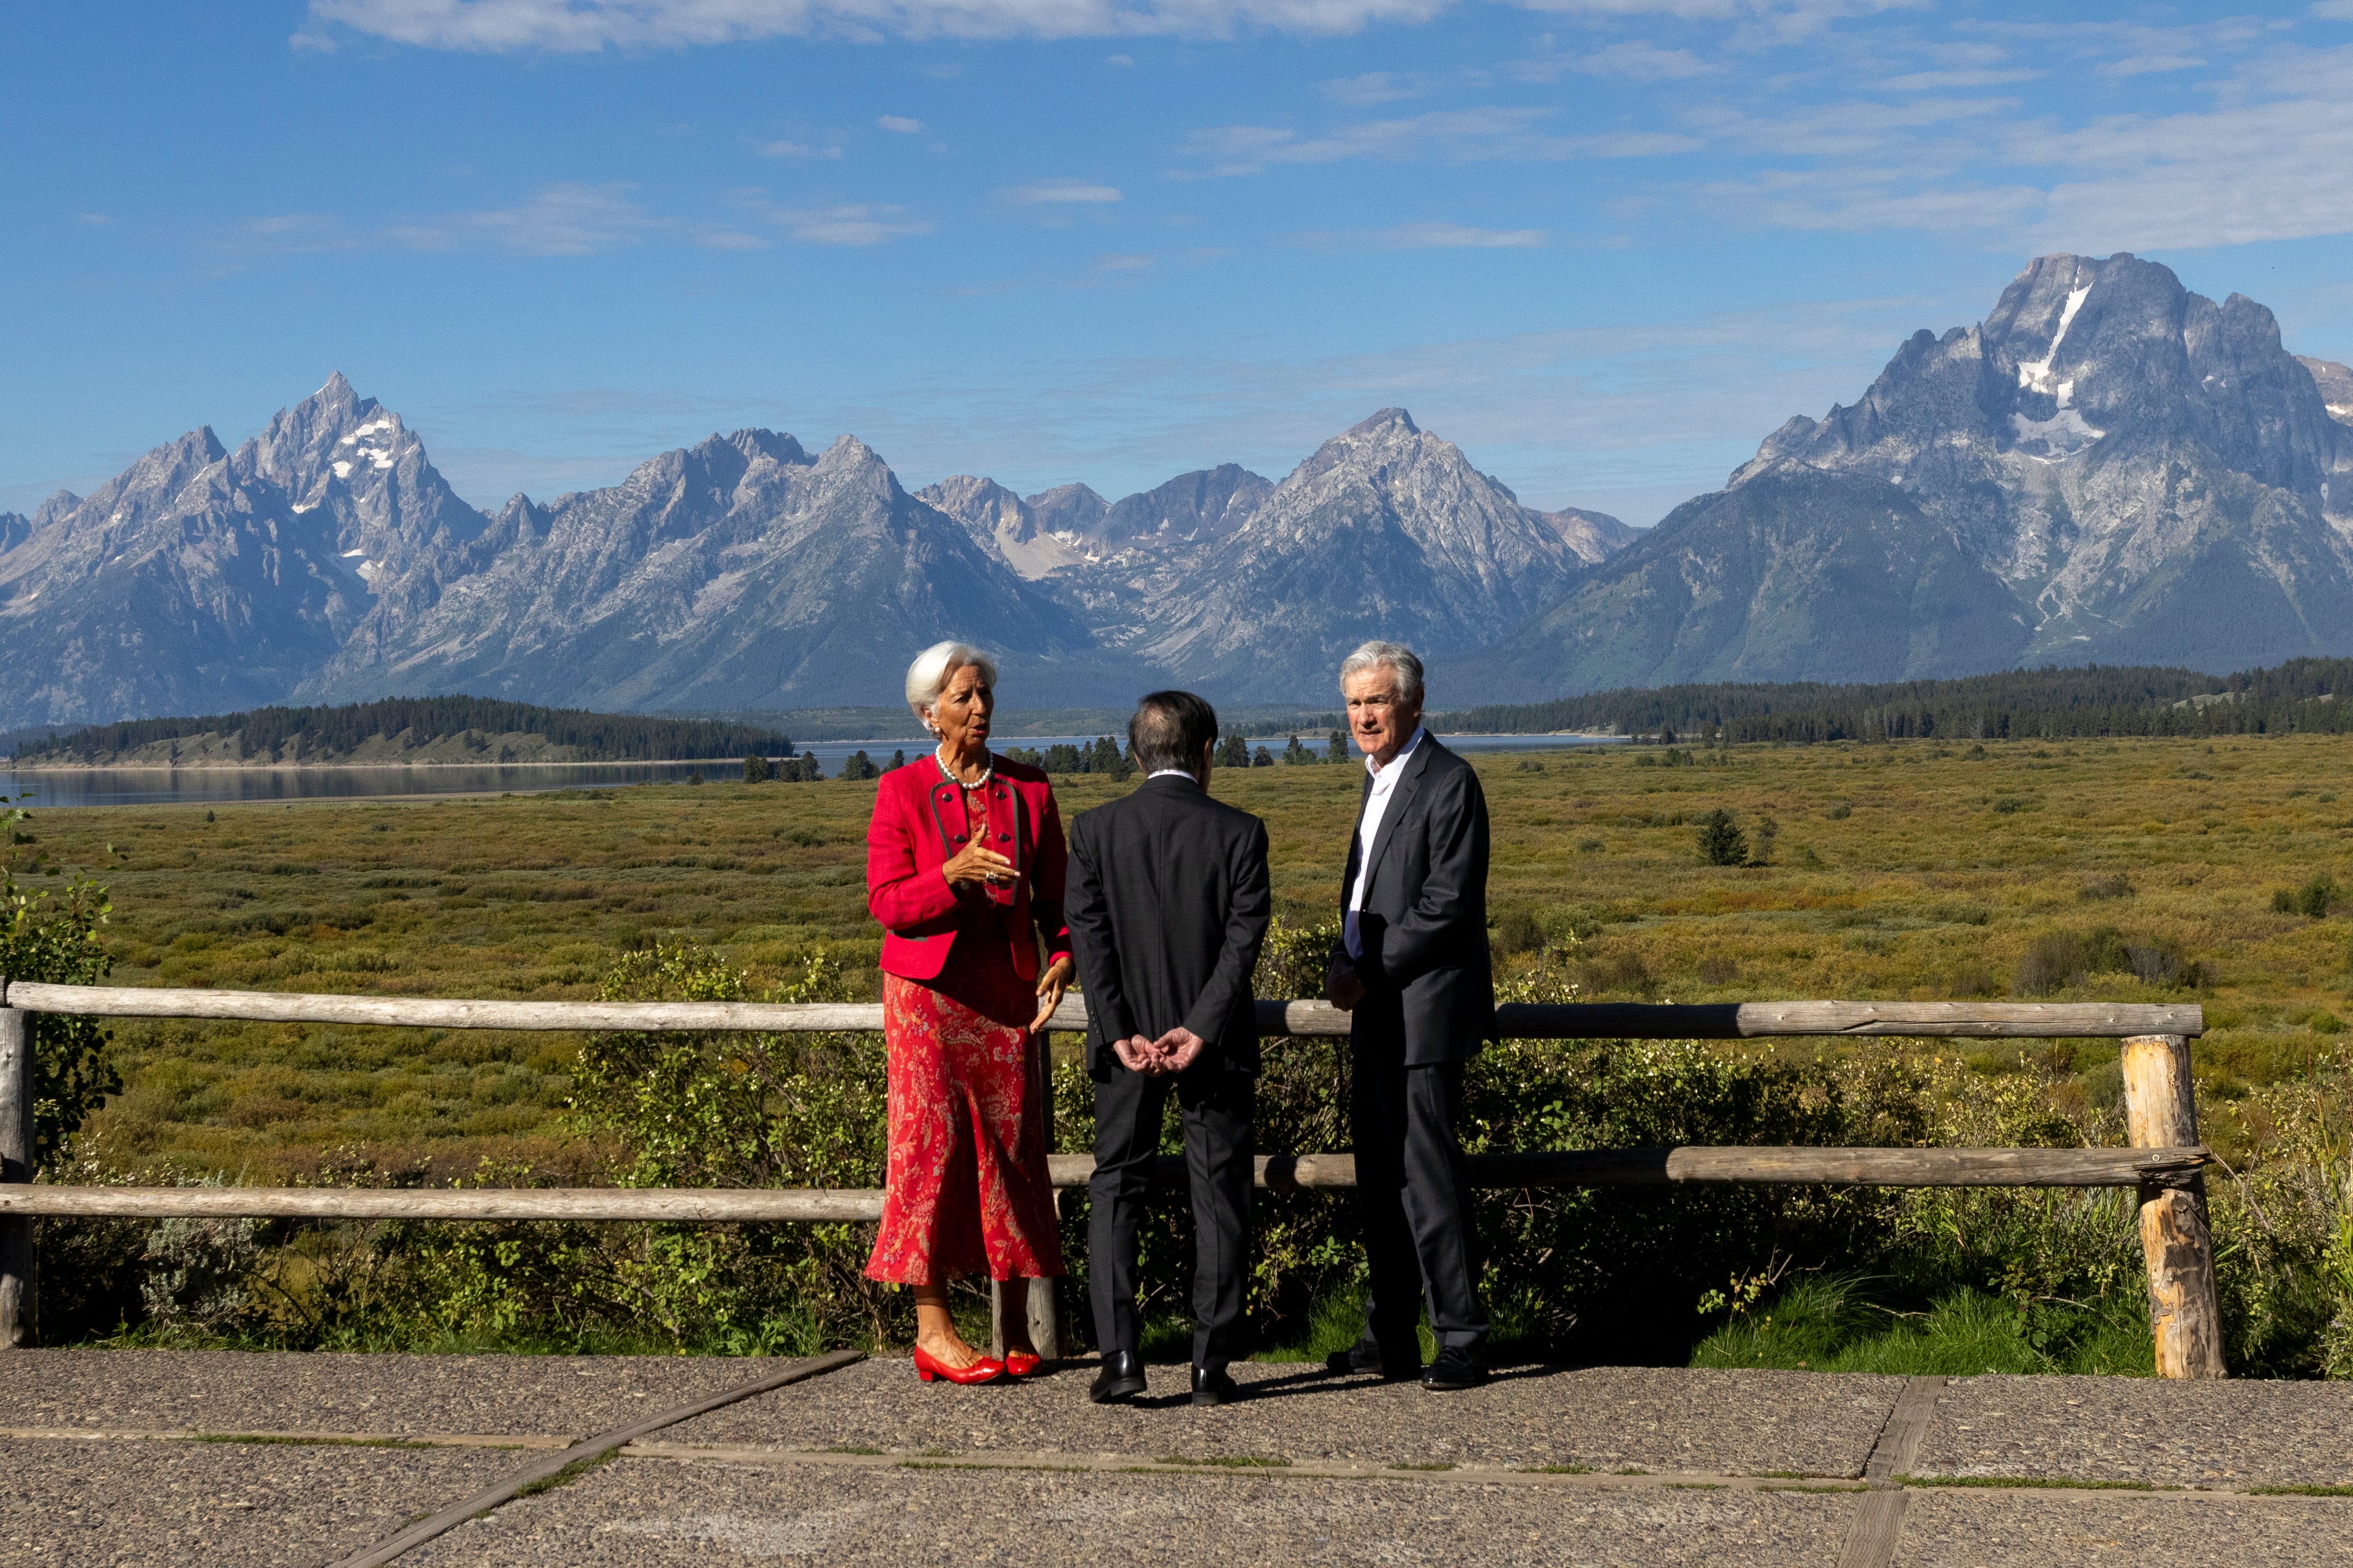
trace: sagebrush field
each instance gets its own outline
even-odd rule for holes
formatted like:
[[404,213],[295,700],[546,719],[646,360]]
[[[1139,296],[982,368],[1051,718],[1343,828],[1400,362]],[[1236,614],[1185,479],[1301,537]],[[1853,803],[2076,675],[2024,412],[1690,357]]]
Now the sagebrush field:
[[[1935,998],[2039,994],[2202,1000],[2211,1029],[2196,1049],[2213,1137],[2231,1145],[2231,1104],[2250,1087],[2304,1073],[2340,1035],[2353,954],[2330,888],[2353,851],[2353,806],[2337,800],[2353,739],[2293,736],[2232,741],[1588,750],[1478,756],[1495,828],[1491,896],[1501,972],[1543,963],[1596,999]],[[661,939],[713,943],[759,980],[786,973],[819,948],[869,977],[880,936],[862,909],[863,837],[872,784],[662,785],[553,795],[39,812],[29,827],[53,859],[111,887],[116,984],[546,998],[587,996],[620,953]],[[112,1158],[270,1176],[305,1172],[339,1146],[465,1169],[484,1154],[559,1163],[575,1039],[561,1036],[125,1022],[112,1026],[127,1088],[90,1124]],[[1296,923],[1329,916],[1361,772],[1324,764],[1219,771],[1215,790],[1270,822],[1279,911]],[[1699,853],[1699,818],[1729,810],[1757,865],[1709,865]],[[2113,1045],[2028,1048],[2065,1053],[2085,1096],[2114,1098]],[[1133,785],[1079,774],[1057,781],[1066,816]],[[2021,1059],[2017,1047],[1972,1048],[1981,1069]]]

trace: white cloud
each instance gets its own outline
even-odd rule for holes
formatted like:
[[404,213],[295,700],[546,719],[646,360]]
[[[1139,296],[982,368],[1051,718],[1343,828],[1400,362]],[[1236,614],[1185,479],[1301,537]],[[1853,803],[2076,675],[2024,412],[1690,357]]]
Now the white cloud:
[[1545,246],[1548,236],[1541,229],[1496,230],[1436,222],[1402,225],[1376,236],[1377,242],[1393,248],[1535,248]]
[[948,38],[1168,37],[1221,38],[1261,31],[1313,36],[1345,35],[1379,22],[1424,22],[1448,8],[1451,0],[311,0],[307,20],[292,40],[298,47],[332,49],[343,31],[417,47],[490,53],[678,48],[788,37]]
[[2208,84],[2210,106],[2170,114],[2116,113],[2073,126],[2018,115],[1998,100],[1932,100],[1890,108],[1852,103],[1820,106],[1774,118],[1721,114],[1704,120],[1709,132],[1774,155],[1819,158],[1810,167],[1782,167],[1697,190],[1737,217],[1783,227],[1848,231],[1910,229],[1940,235],[1976,234],[1987,244],[2104,254],[2118,249],[2193,248],[2353,233],[2353,49],[2275,51],[2252,59],[2232,76]]
[[2310,14],[2316,18],[2332,20],[2353,21],[2353,0],[2318,0],[2310,7]]
[[1551,53],[1512,63],[1506,72],[1516,79],[1553,83],[1570,74],[1614,77],[1642,83],[1679,80],[1719,72],[1723,68],[1705,61],[1686,48],[1663,48],[1643,40],[1627,40],[1588,53]]
[[1134,272],[1148,269],[1154,263],[1149,256],[1128,254],[1111,254],[1098,257],[1092,263],[1093,270],[1100,273]]
[[1013,188],[1006,193],[1008,198],[1018,205],[1088,205],[1117,203],[1123,199],[1122,191],[1113,186],[1071,180],[1053,180]]
[[1905,73],[1882,79],[1872,84],[1877,90],[1900,92],[1968,90],[2039,79],[2048,73],[2031,68],[1978,68],[1941,69]]
[[1322,94],[1334,101],[1356,107],[1365,107],[1422,96],[1430,89],[1419,74],[1402,74],[1382,71],[1327,81],[1322,84]]
[[1134,63],[1133,57],[1125,54],[1112,54],[1103,57],[1103,64],[1118,68],[1132,68]]
[[1337,247],[1407,249],[1423,248],[1519,249],[1543,248],[1548,242],[1548,233],[1540,229],[1497,230],[1442,222],[1416,222],[1377,231],[1304,233],[1297,237],[1300,243],[1318,247]]
[[757,144],[755,150],[763,156],[787,160],[841,159],[844,152],[839,145],[817,145],[787,140],[776,140]]
[[878,118],[877,123],[880,128],[892,132],[902,134],[919,134],[925,129],[924,122],[919,120],[893,115],[884,115]]
[[397,249],[440,253],[498,251],[519,255],[554,257],[587,255],[637,243],[652,232],[671,226],[629,199],[628,184],[552,184],[512,208],[455,212],[388,221],[371,227],[354,226],[336,216],[319,214],[274,215],[248,220],[231,232],[219,247],[251,254],[295,254]]
[[904,207],[892,205],[848,204],[809,208],[778,206],[761,200],[750,203],[764,219],[784,229],[789,237],[801,243],[854,247],[872,246],[894,238],[925,235],[934,231],[931,222],[910,216]]
[[2150,74],[2163,74],[2200,67],[2207,63],[2200,58],[2182,55],[2145,55],[2135,56],[2104,63],[2097,68],[2101,75],[2122,78]]
[[1185,153],[1210,163],[1206,174],[1218,176],[1252,175],[1273,164],[1314,164],[1366,157],[1395,161],[1562,160],[1582,156],[1606,158],[1646,157],[1692,151],[1704,143],[1679,132],[1620,132],[1578,136],[1548,135],[1541,127],[1556,111],[1546,108],[1493,106],[1344,125],[1310,137],[1280,126],[1228,126],[1198,131],[1186,142]]
[[387,225],[382,234],[397,245],[426,251],[497,248],[522,254],[546,256],[585,255],[637,242],[659,222],[624,194],[632,187],[619,184],[562,184],[546,186],[513,208],[449,214],[412,223]]

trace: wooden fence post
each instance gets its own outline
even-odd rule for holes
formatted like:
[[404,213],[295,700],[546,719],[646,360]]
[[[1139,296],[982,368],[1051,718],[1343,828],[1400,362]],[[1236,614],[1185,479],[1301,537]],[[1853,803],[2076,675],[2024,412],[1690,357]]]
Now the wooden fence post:
[[[2158,1373],[2167,1378],[2217,1378],[2225,1376],[2213,1253],[2202,1175],[2183,1183],[2140,1185],[2138,1218],[2147,1269],[2148,1300]],[[2187,1147],[2199,1142],[2189,1041],[2184,1036],[2144,1035],[2123,1039],[2122,1062],[2130,1142],[2135,1148]]]
[[[29,1014],[0,1005],[0,1183],[31,1183],[34,1150],[32,1046]],[[0,1352],[31,1345],[36,1334],[35,1255],[32,1217],[0,1215]]]

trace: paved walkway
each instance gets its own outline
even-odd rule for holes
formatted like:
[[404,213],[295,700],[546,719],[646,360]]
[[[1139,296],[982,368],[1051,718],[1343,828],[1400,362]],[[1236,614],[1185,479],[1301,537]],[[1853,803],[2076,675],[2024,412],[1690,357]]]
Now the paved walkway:
[[[1083,1366],[1011,1387],[922,1386],[902,1360],[798,1368],[767,1361],[34,1351],[0,1355],[0,1564],[46,1568],[358,1564],[388,1539],[446,1510],[450,1524],[396,1557],[403,1568],[626,1568],[819,1559],[831,1565],[1431,1563],[1849,1568],[2007,1568],[2010,1564],[2353,1565],[2353,1385],[1983,1376],[1953,1380],[1620,1368],[1516,1371],[1475,1393],[1441,1396],[1291,1365],[1237,1367],[1251,1398],[1198,1412],[1182,1397],[1183,1368],[1155,1368],[1155,1392],[1133,1409],[1088,1405]],[[680,1421],[663,1418],[767,1375],[812,1374]],[[567,1465],[548,1482],[512,1498],[518,1475]]]

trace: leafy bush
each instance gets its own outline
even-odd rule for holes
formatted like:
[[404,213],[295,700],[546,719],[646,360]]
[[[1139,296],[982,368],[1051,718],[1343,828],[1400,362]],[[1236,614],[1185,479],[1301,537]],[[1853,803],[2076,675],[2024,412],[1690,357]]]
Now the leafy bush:
[[2325,918],[2344,900],[2343,890],[2328,872],[2316,873],[2299,889],[2277,889],[2273,899],[2272,907],[2275,912],[2296,914],[2316,920]]
[[2086,932],[2058,931],[2037,935],[2029,944],[2017,967],[2014,988],[2022,995],[2043,995],[2085,981],[2094,974],[2130,974],[2146,984],[2198,986],[2204,980],[2201,966],[2187,959],[2179,942],[2164,937],[2128,938],[2116,927],[2104,926]]
[[[8,804],[0,820],[7,842],[0,861],[0,973],[14,980],[64,984],[94,984],[104,979],[111,967],[100,933],[112,910],[105,888],[79,875],[66,880],[61,899],[53,901],[47,890],[28,891],[18,873],[57,872],[23,828],[32,815],[19,805]],[[95,1018],[36,1013],[28,1017],[34,1068],[34,1162],[37,1169],[48,1169],[63,1158],[72,1136],[90,1111],[122,1085],[108,1054],[109,1037]]]

